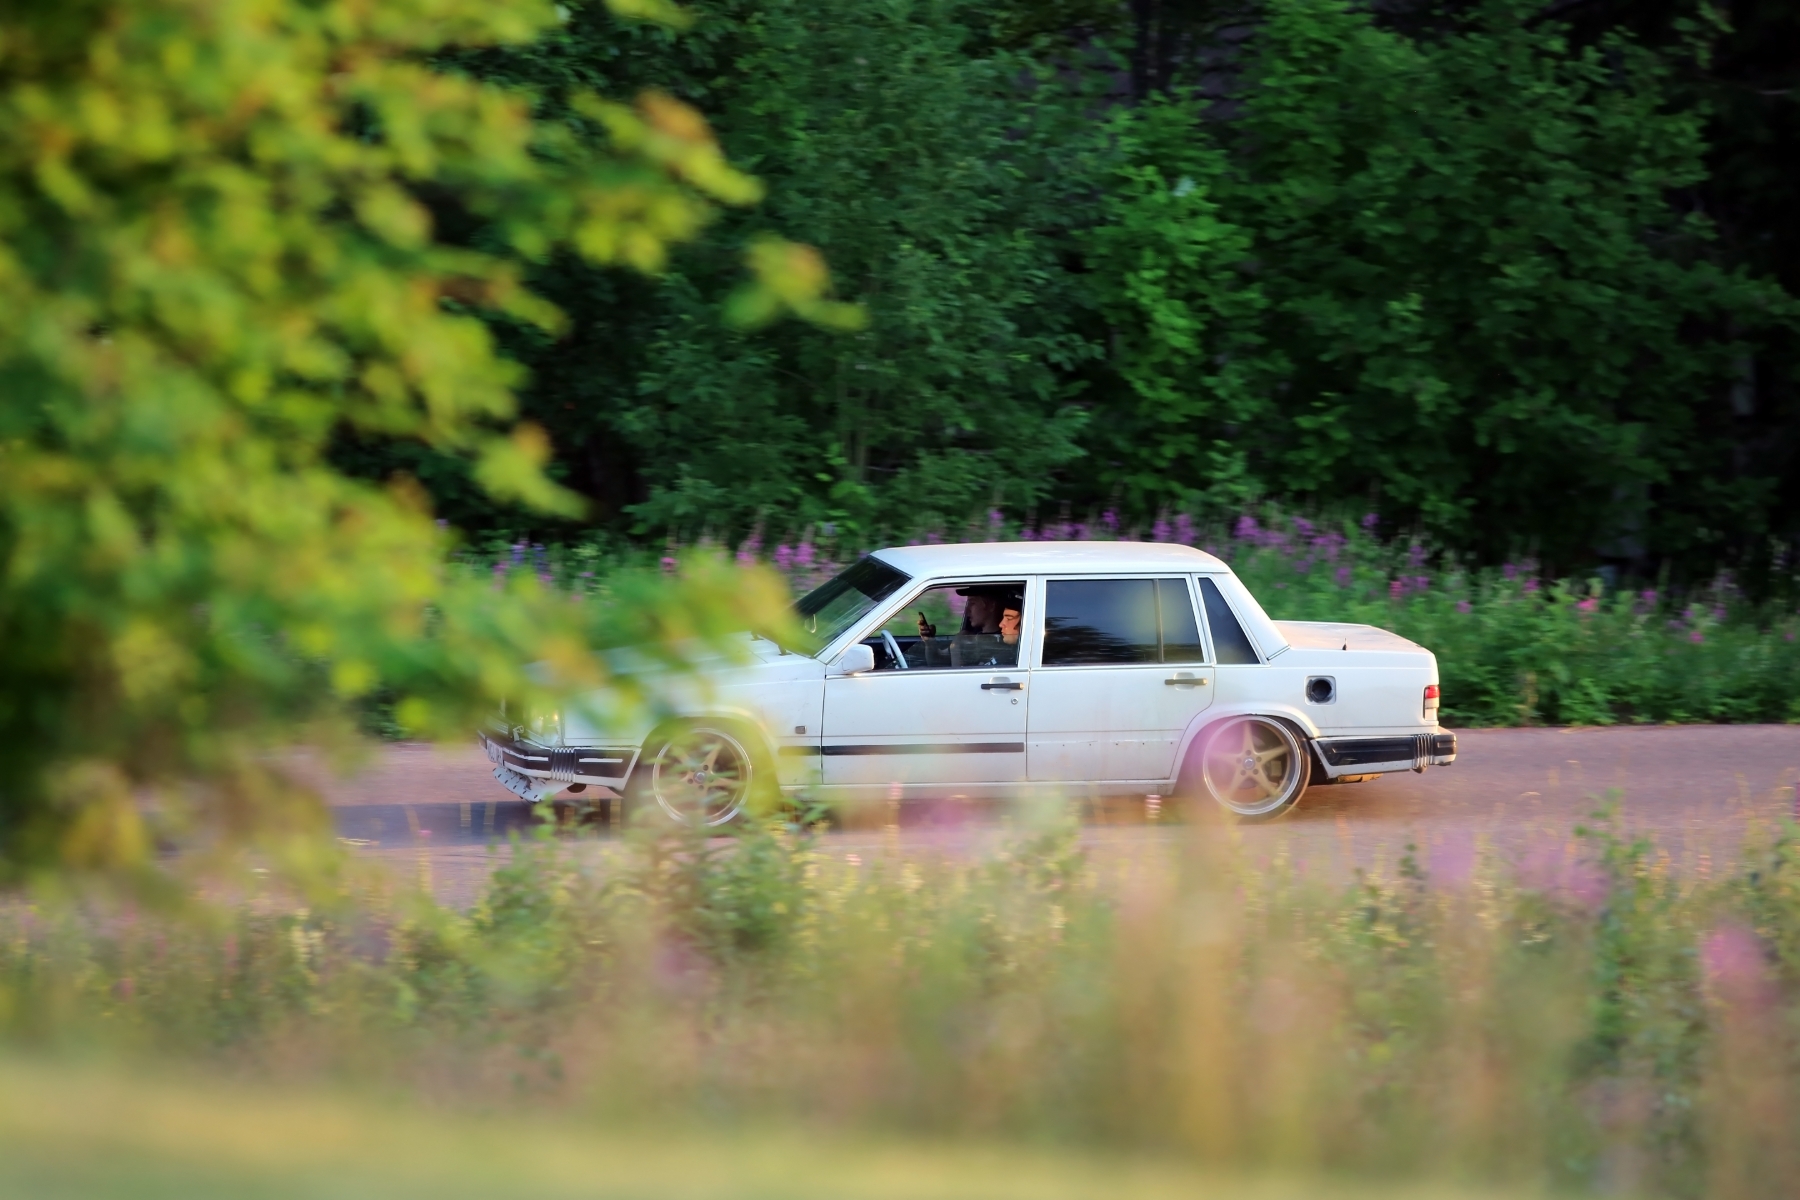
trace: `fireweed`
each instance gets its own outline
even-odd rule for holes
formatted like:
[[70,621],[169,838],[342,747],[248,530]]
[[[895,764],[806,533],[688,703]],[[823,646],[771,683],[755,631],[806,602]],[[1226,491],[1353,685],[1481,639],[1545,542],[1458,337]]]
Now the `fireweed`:
[[[1418,539],[1381,540],[1375,515],[1333,523],[1266,512],[1208,526],[1179,513],[1143,529],[1122,529],[1114,515],[1021,527],[992,512],[963,529],[927,531],[904,541],[1143,539],[1193,544],[1229,562],[1275,619],[1346,621],[1386,627],[1432,649],[1438,658],[1444,692],[1442,718],[1449,725],[1609,724],[1619,722],[1786,722],[1800,720],[1792,679],[1800,678],[1800,615],[1748,604],[1728,575],[1676,597],[1664,589],[1606,589],[1599,579],[1546,579],[1529,560],[1480,570],[1461,566]],[[503,542],[464,556],[469,569],[497,575],[525,569],[580,596],[603,602],[610,571],[646,560],[645,550],[596,541],[563,545]],[[698,548],[775,565],[801,594],[856,559],[863,549],[840,544],[822,531],[808,531],[771,543],[759,533],[732,544],[699,541]],[[666,569],[676,569],[675,546],[655,553]]]

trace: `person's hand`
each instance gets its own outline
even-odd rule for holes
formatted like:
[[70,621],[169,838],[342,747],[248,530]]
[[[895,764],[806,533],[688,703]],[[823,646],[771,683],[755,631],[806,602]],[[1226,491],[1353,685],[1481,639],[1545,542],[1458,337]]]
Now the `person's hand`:
[[928,639],[935,638],[937,632],[936,626],[928,622],[922,610],[919,615],[917,625],[920,637]]

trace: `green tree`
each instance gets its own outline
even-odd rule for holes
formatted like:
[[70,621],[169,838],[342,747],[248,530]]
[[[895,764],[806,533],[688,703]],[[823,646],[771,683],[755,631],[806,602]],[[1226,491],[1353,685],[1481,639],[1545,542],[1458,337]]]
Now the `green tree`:
[[[651,597],[628,590],[613,606],[576,606],[523,581],[505,589],[455,574],[417,485],[382,487],[343,476],[323,456],[340,427],[407,438],[464,456],[488,493],[552,512],[575,513],[578,499],[543,478],[544,433],[512,421],[519,368],[498,355],[484,315],[553,330],[563,318],[522,285],[522,263],[564,247],[592,264],[659,269],[671,243],[697,235],[719,202],[753,201],[758,185],[729,167],[700,116],[671,98],[647,94],[635,109],[575,94],[562,121],[533,120],[528,97],[429,65],[449,48],[524,42],[558,25],[555,8],[539,0],[497,5],[464,0],[27,0],[0,14],[0,385],[0,859],[7,864],[141,862],[146,798],[169,814],[207,810],[246,826],[275,786],[267,749],[344,728],[346,706],[379,684],[396,689],[401,720],[424,734],[458,731],[501,696],[523,699],[602,679],[595,641],[708,633],[770,612],[769,598],[710,575]],[[816,309],[821,271],[805,249],[766,246],[743,305]],[[491,232],[488,251],[448,242],[422,198],[466,212]]]
[[[866,534],[961,518],[991,502],[1023,508],[1046,497],[1058,468],[1078,458],[1083,414],[1075,403],[1076,367],[1095,353],[1070,238],[1094,207],[1099,128],[1080,89],[994,37],[981,7],[950,0],[844,6],[812,0],[705,0],[690,34],[678,39],[641,29],[621,51],[616,20],[600,10],[580,9],[566,32],[523,53],[485,57],[473,68],[556,95],[567,88],[660,86],[706,112],[731,159],[752,167],[771,189],[768,202],[725,218],[676,256],[655,288],[639,287],[564,259],[537,278],[573,321],[566,337],[515,342],[537,378],[526,407],[556,433],[571,483],[634,517],[640,529],[741,530],[761,518],[785,528],[825,519]],[[867,327],[853,331],[790,324],[750,334],[726,326],[742,247],[762,235],[803,230],[830,260],[838,294],[867,313]]]
[[1766,511],[1768,479],[1733,471],[1727,392],[1750,333],[1792,325],[1794,306],[1780,290],[1715,264],[1708,221],[1670,205],[1670,194],[1704,177],[1700,114],[1671,106],[1666,67],[1622,36],[1579,50],[1518,0],[1491,0],[1445,33],[1415,39],[1380,26],[1368,10],[1337,0],[1276,0],[1266,8],[1230,119],[1216,119],[1191,97],[1116,116],[1126,155],[1108,195],[1108,219],[1091,235],[1104,309],[1119,331],[1115,367],[1127,393],[1100,428],[1101,480],[1144,506],[1266,494],[1310,502],[1365,496],[1396,518],[1420,517],[1452,544],[1496,554],[1528,544],[1562,563],[1586,561],[1608,538],[1675,555],[1706,548],[1708,530],[1754,530]]

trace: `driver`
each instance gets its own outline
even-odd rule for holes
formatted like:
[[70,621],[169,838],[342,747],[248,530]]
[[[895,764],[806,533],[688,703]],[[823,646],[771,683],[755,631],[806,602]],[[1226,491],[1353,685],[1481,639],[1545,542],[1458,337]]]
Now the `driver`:
[[[948,664],[952,667],[1017,667],[1023,596],[1014,588],[976,586],[957,589],[957,594],[968,598],[962,629],[950,640]],[[921,615],[920,639],[935,651],[935,627],[929,627]]]

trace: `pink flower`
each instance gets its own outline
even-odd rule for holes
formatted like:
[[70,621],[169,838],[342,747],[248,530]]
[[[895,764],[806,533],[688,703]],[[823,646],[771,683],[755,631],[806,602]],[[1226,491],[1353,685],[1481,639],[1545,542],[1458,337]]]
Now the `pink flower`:
[[661,568],[666,573],[674,573],[677,566],[677,560],[671,556],[664,556],[660,561]]
[[1689,633],[1689,641],[1694,644],[1701,644],[1705,642],[1705,635],[1701,630],[1695,629]]
[[810,541],[803,541],[796,549],[794,562],[797,566],[803,569],[810,567],[814,563],[815,553],[815,548]]
[[1405,583],[1403,579],[1395,579],[1390,584],[1390,600],[1396,601],[1402,598],[1405,592]]
[[1576,607],[1580,612],[1589,613],[1596,611],[1597,607],[1597,598],[1593,597],[1588,597],[1577,603]]
[[786,543],[777,545],[773,556],[775,565],[779,570],[786,571],[793,565],[793,552]]
[[1773,998],[1767,959],[1760,941],[1752,931],[1733,922],[1719,926],[1706,936],[1700,947],[1700,960],[1707,982],[1717,994],[1730,1001],[1761,1007]]
[[1535,579],[1527,579],[1522,586],[1522,591],[1526,594],[1531,594],[1537,592],[1539,588],[1539,582]]

